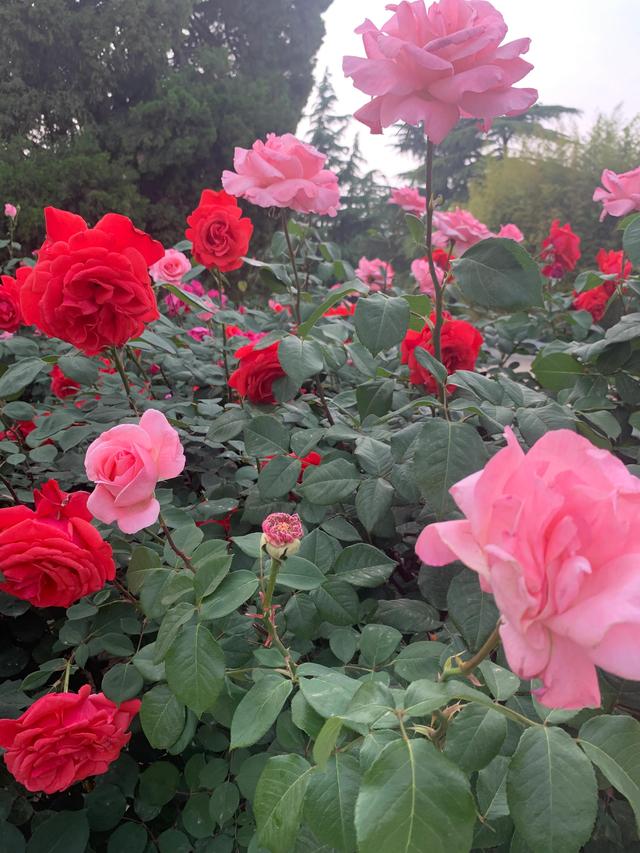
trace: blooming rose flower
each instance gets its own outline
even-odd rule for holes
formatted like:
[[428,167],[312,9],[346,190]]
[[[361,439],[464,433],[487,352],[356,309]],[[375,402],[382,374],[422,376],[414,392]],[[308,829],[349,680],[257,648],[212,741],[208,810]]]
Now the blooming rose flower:
[[185,465],[185,458],[178,434],[168,422],[164,414],[154,409],[148,409],[136,424],[122,424],[109,429],[91,443],[85,457],[85,466],[88,478],[97,484],[89,499],[88,507],[95,517],[108,524],[115,522],[123,532],[132,534],[154,523],[158,518],[160,507],[155,495],[156,484],[160,480],[172,479],[181,473]]
[[265,545],[270,556],[280,559],[285,556],[293,556],[299,549],[301,540],[304,534],[300,517],[296,514],[290,515],[286,513],[271,513],[262,523],[262,544]]
[[602,174],[601,179],[603,186],[596,189],[592,199],[597,202],[602,202],[603,208],[600,218],[602,222],[608,214],[614,217],[622,217],[640,210],[640,166],[634,170],[621,174],[617,174],[611,170],[605,169]]
[[191,263],[185,254],[173,248],[169,248],[165,252],[163,257],[150,267],[149,272],[152,279],[157,283],[161,282],[175,284],[179,284],[186,273],[191,270]]
[[533,67],[519,56],[529,50],[530,39],[525,38],[501,45],[508,29],[500,13],[487,0],[441,0],[426,8],[424,0],[408,1],[388,5],[393,15],[380,30],[368,19],[355,32],[363,36],[366,58],[346,56],[342,65],[345,75],[352,78],[355,86],[371,97],[371,101],[355,113],[355,117],[376,133],[400,120],[415,126],[423,123],[426,136],[436,144],[441,143],[461,117],[480,119],[487,131],[493,118],[504,115],[518,115],[529,109],[539,96],[535,89],[516,89],[512,85],[522,79]]
[[186,332],[193,339],[198,342],[203,342],[206,337],[211,335],[210,330],[206,327],[198,327],[194,327]]
[[65,375],[59,365],[55,364],[50,373],[51,381],[51,390],[54,395],[61,399],[77,394],[81,387],[79,383]]
[[[482,336],[478,330],[466,321],[455,320],[445,311],[445,318],[441,331],[441,348],[442,362],[450,375],[458,370],[474,370],[483,340]],[[437,390],[437,383],[430,371],[418,362],[415,352],[418,347],[427,350],[431,355],[436,355],[430,326],[426,324],[422,331],[409,330],[401,346],[402,363],[409,365],[409,377],[412,384],[424,386],[428,393],[435,394]],[[432,324],[435,324],[435,313],[430,318]],[[446,390],[453,391],[455,386],[449,385]]]
[[391,264],[377,258],[370,260],[362,256],[355,272],[357,278],[369,286],[371,292],[386,290],[392,286],[395,273],[394,269]]
[[21,304],[25,322],[34,325],[47,335],[57,337],[74,345],[88,355],[95,355],[108,346],[120,346],[142,333],[146,324],[160,317],[147,268],[163,256],[162,245],[136,228],[127,217],[116,214],[107,214],[91,229],[80,216],[48,206],[45,211],[47,238],[39,252],[37,262],[21,287]]
[[453,242],[456,255],[461,255],[478,242],[494,236],[487,226],[481,222],[468,211],[458,208],[451,211],[435,211],[433,219],[435,231],[433,237],[434,245],[442,249],[446,248]]
[[419,216],[423,216],[426,212],[426,198],[420,194],[418,189],[410,187],[393,189],[388,203],[398,206],[407,212]]
[[[420,291],[434,298],[435,294],[435,290],[428,259],[429,258],[425,257],[413,261],[411,265],[411,271],[419,286]],[[438,277],[438,284],[442,285],[446,276],[446,271],[436,266],[436,273]]]
[[298,139],[290,133],[279,136],[273,133],[267,135],[266,143],[258,139],[249,150],[236,147],[234,157],[234,171],[223,171],[222,182],[226,191],[261,207],[288,208],[300,213],[312,213],[334,217],[340,205],[340,193],[337,176],[325,167],[327,157],[312,146]]
[[116,760],[131,736],[127,730],[140,708],[140,701],[136,699],[123,702],[118,706],[101,693],[92,694],[90,685],[83,685],[77,693],[51,693],[39,698],[17,719],[0,719],[0,746],[5,749],[4,760],[9,772],[30,791],[50,794],[67,789],[76,782],[105,773],[112,762]]
[[224,192],[207,189],[202,191],[198,206],[187,219],[188,227],[185,233],[186,238],[192,242],[194,259],[208,269],[217,269],[223,272],[229,272],[240,268],[247,253],[253,230],[253,224],[249,218],[244,217],[235,197]]
[[502,238],[511,239],[518,243],[524,242],[524,236],[520,229],[515,224],[509,223],[509,224],[501,226],[500,230],[495,236]]
[[241,337],[245,338],[252,343],[256,343],[267,335],[263,332],[256,332],[238,327],[234,325],[225,326],[226,336],[228,340],[234,337]]
[[574,292],[573,308],[576,310],[587,310],[592,316],[594,322],[600,322],[603,318],[606,312],[608,302],[616,286],[608,282],[578,294]]
[[[42,492],[36,492],[36,511],[21,505],[0,510],[0,561],[4,578],[0,585],[0,590],[39,607],[67,607],[84,596],[102,589],[105,583],[115,577],[115,567],[111,548],[89,522],[86,500],[82,493],[68,495],[50,482],[43,487]],[[55,508],[55,501],[59,501],[59,509]]]
[[15,333],[23,323],[23,316],[20,301],[20,291],[23,283],[30,273],[30,267],[21,267],[16,272],[16,278],[4,275],[0,275],[0,330],[11,333]]
[[13,204],[9,203],[5,203],[4,208],[4,213],[6,217],[13,219],[17,216],[18,210]]
[[483,591],[493,593],[502,617],[500,632],[510,666],[521,678],[543,681],[536,697],[548,707],[573,708],[601,705],[596,666],[626,679],[640,680],[640,656],[636,653],[640,632],[640,528],[637,523],[640,506],[640,483],[612,453],[596,448],[588,440],[566,429],[547,432],[525,456],[512,431],[506,428],[507,447],[498,452],[482,470],[456,484],[450,492],[467,519],[431,525],[421,533],[415,549],[428,565],[443,565],[459,559],[478,574]]
[[633,267],[631,262],[627,260],[623,268],[624,252],[620,251],[600,249],[596,257],[598,268],[604,275],[616,275],[615,283],[617,284],[622,282],[631,275]]
[[229,386],[236,389],[241,397],[249,399],[252,403],[261,404],[274,404],[276,400],[273,391],[273,383],[278,379],[284,378],[286,375],[280,364],[278,357],[279,341],[263,349],[256,351],[254,343],[247,344],[236,351],[235,356],[239,361],[239,365],[229,378]]
[[546,263],[542,270],[542,274],[547,277],[558,279],[562,278],[565,274],[575,268],[581,256],[580,245],[582,240],[572,231],[570,223],[560,226],[560,220],[553,220],[549,235],[542,243],[541,257]]

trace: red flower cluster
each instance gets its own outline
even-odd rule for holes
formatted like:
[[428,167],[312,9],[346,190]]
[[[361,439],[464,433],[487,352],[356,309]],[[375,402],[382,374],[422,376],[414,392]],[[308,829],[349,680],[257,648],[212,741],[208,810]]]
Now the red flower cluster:
[[38,260],[21,287],[20,296],[24,321],[35,326],[47,335],[67,341],[88,355],[94,355],[107,347],[124,345],[128,340],[141,334],[146,324],[160,317],[147,268],[165,255],[162,245],[135,227],[127,217],[112,213],[105,216],[91,229],[80,216],[48,206],[45,210],[46,239],[38,254]]
[[0,561],[3,577],[0,590],[39,607],[67,607],[84,596],[102,589],[105,583],[115,577],[115,566],[111,548],[90,523],[92,517],[87,508],[88,492],[67,494],[60,489],[56,481],[50,481],[34,493],[36,506],[35,512],[23,505],[0,509]]
[[[474,370],[483,340],[482,336],[478,330],[466,321],[452,319],[450,314],[446,313],[441,332],[441,348],[442,362],[450,375],[457,370]],[[416,357],[416,349],[421,348],[435,356],[431,326],[427,323],[421,332],[409,330],[401,346],[402,363],[409,366],[409,377],[412,384],[424,386],[428,393],[434,394],[437,390],[437,383],[430,371],[419,363]],[[435,313],[430,316],[431,323],[435,324]],[[453,390],[454,386],[447,386],[448,391]]]
[[249,399],[251,403],[262,404],[274,404],[276,400],[273,391],[273,384],[277,379],[284,378],[286,375],[280,364],[278,356],[279,341],[263,349],[255,349],[256,345],[252,343],[245,346],[236,351],[235,356],[239,361],[239,366],[230,377],[229,382],[230,387],[236,389],[241,397]]
[[198,206],[187,219],[188,227],[185,233],[186,238],[192,242],[194,259],[208,269],[218,269],[223,272],[239,269],[248,250],[250,240],[253,233],[253,225],[250,219],[242,217],[242,212],[235,197],[223,191],[216,192],[206,188],[202,193]]
[[31,271],[29,267],[21,267],[16,272],[16,279],[6,275],[0,276],[0,331],[14,333],[23,323],[23,317],[20,302],[20,288]]
[[53,693],[40,697],[17,719],[0,719],[0,746],[6,750],[4,757],[7,768],[14,778],[30,791],[50,794],[67,789],[76,782],[105,773],[111,763],[117,759],[123,747],[129,742],[131,735],[127,730],[140,708],[140,701],[136,699],[124,702],[118,707],[102,693],[92,694],[90,685],[85,685],[76,693]]
[[580,245],[582,240],[572,231],[570,223],[560,226],[560,220],[554,220],[551,226],[549,235],[542,243],[541,259],[546,263],[542,270],[542,274],[547,277],[557,279],[563,278],[566,273],[573,270],[581,256]]
[[574,292],[573,306],[575,310],[586,310],[591,314],[594,322],[600,322],[606,313],[607,305],[617,286],[625,281],[632,271],[632,265],[630,261],[624,262],[624,251],[620,251],[600,249],[596,257],[599,270],[605,275],[616,275],[616,280],[605,281],[601,285],[579,294]]

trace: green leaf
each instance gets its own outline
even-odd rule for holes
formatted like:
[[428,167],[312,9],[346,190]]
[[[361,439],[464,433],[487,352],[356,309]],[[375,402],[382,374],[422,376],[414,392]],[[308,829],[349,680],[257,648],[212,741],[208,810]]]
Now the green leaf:
[[270,456],[289,453],[289,432],[275,417],[260,415],[251,419],[244,429],[244,437],[246,452],[250,455],[262,459]]
[[578,376],[584,374],[584,368],[571,354],[562,352],[555,352],[547,355],[539,354],[532,363],[532,372],[542,387],[556,392],[566,388],[572,388]]
[[632,262],[635,268],[640,268],[640,217],[636,217],[626,226],[623,236],[623,247],[626,254]]
[[301,590],[311,590],[319,587],[325,582],[325,577],[321,570],[308,560],[296,555],[285,560],[282,565],[277,577],[277,585],[292,589]]
[[203,839],[211,836],[215,827],[215,822],[209,811],[209,804],[210,798],[208,794],[202,793],[193,793],[189,798],[182,812],[181,817],[184,828],[193,836],[197,839]]
[[421,717],[426,716],[447,704],[450,700],[449,693],[445,684],[426,679],[420,679],[412,682],[406,691],[404,699],[404,707],[407,714],[412,717]]
[[448,728],[444,753],[457,765],[468,773],[477,771],[488,765],[498,753],[507,735],[507,722],[505,717],[495,711],[469,703],[457,714]]
[[317,307],[307,319],[299,326],[298,331],[299,336],[303,339],[307,337],[313,327],[323,316],[328,310],[343,299],[343,297],[351,293],[355,293],[364,294],[368,293],[368,288],[356,280],[344,284],[337,288],[333,289],[323,303]]
[[475,807],[467,779],[459,769],[425,740],[400,740],[388,744],[364,776],[356,806],[355,819],[359,853],[466,853],[470,850],[475,819]]
[[350,584],[338,578],[332,577],[326,579],[322,586],[311,592],[311,597],[322,619],[332,625],[347,626],[354,624],[358,621],[359,607],[359,600],[357,594]]
[[327,670],[327,672],[310,678],[304,677],[300,678],[300,689],[304,698],[314,711],[324,718],[339,717],[345,713],[353,697],[361,686],[361,682],[343,675],[340,671]]
[[395,628],[384,625],[368,624],[362,631],[360,642],[360,648],[363,661],[365,665],[375,669],[389,659],[402,640],[402,633]]
[[27,844],[27,853],[84,853],[89,840],[89,826],[85,812],[81,811],[61,811],[39,823]]
[[107,853],[144,853],[148,840],[148,835],[144,825],[129,822],[122,824],[116,828],[109,838]]
[[526,443],[530,447],[548,431],[560,429],[569,429],[576,432],[576,420],[571,411],[555,402],[543,406],[532,408],[519,408],[516,413],[519,428]]
[[213,594],[203,600],[200,610],[201,619],[219,619],[231,613],[251,597],[255,592],[259,584],[258,578],[252,572],[244,570],[230,572]]
[[274,673],[265,675],[244,695],[233,716],[231,727],[231,749],[250,746],[262,738],[275,722],[292,690],[292,683],[288,680]]
[[604,775],[612,786],[616,788],[629,802],[633,810],[637,825],[640,831],[640,722],[627,716],[600,716],[587,721],[579,730],[579,744],[590,759]]
[[301,469],[301,463],[298,458],[287,456],[280,456],[270,460],[262,467],[258,479],[258,487],[261,497],[265,499],[284,497],[297,485]]
[[289,335],[280,344],[278,348],[278,359],[283,370],[298,386],[305,380],[321,372],[324,367],[324,360],[322,350],[317,341],[312,340],[306,341],[293,335]]
[[453,261],[453,267],[456,280],[467,300],[473,305],[495,310],[512,312],[531,307],[539,307],[543,306],[542,287],[542,280],[539,267],[523,247],[508,239],[494,238],[476,244],[466,251],[460,259]]
[[474,652],[478,650],[488,638],[495,627],[499,617],[499,613],[492,595],[483,591],[480,586],[478,575],[470,570],[465,570],[456,575],[451,582],[447,596],[447,604],[450,618],[461,633],[470,650]]
[[128,588],[132,594],[137,595],[143,587],[146,578],[161,568],[160,556],[154,551],[141,545],[136,545],[133,550],[129,564],[126,577]]
[[396,562],[374,546],[362,543],[358,543],[345,548],[340,554],[334,565],[334,571],[339,580],[344,581],[354,586],[372,588],[379,586],[387,581],[396,567]]
[[356,330],[359,340],[374,356],[399,344],[404,338],[408,329],[410,316],[410,308],[408,302],[401,297],[389,297],[377,293],[358,300],[354,317]]
[[140,721],[145,735],[152,746],[158,749],[166,749],[170,747],[178,740],[184,728],[185,720],[185,707],[174,695],[167,684],[159,684],[146,693],[143,697],[140,712]]
[[419,217],[412,214],[405,214],[405,223],[412,239],[419,247],[424,248],[426,239],[425,232],[425,224],[422,218]]
[[516,829],[534,853],[577,853],[591,836],[597,810],[597,789],[596,778],[591,763],[569,735],[560,728],[538,727],[527,729],[523,734],[511,762],[507,780],[507,795],[510,810]]
[[325,722],[316,739],[313,748],[313,759],[323,772],[334,749],[343,725],[342,719],[338,717],[331,717]]
[[311,777],[311,767],[305,759],[295,754],[271,757],[263,770],[257,786],[254,803],[254,809],[260,845],[273,853],[291,853],[301,822],[303,803],[307,786]]
[[343,501],[355,491],[360,481],[355,466],[350,462],[344,459],[338,459],[316,466],[309,466],[306,470],[300,491],[304,498],[312,503],[322,506],[326,506]]
[[164,659],[168,651],[178,634],[182,626],[192,618],[195,612],[195,608],[193,604],[186,602],[178,602],[165,615],[160,625],[155,643],[155,653],[154,662],[159,663]]
[[162,806],[171,801],[177,791],[180,779],[180,772],[176,766],[167,761],[158,761],[150,765],[140,776],[138,795],[143,802],[150,805]]
[[414,463],[416,482],[423,495],[437,516],[441,517],[452,510],[455,505],[449,493],[451,486],[483,467],[488,459],[487,451],[477,431],[469,424],[438,419],[433,419],[426,422],[417,438]]
[[439,662],[446,648],[444,644],[431,641],[421,641],[412,643],[401,651],[394,661],[394,668],[397,675],[407,681],[435,678],[440,669]]
[[394,489],[392,485],[382,478],[364,480],[359,486],[355,504],[358,517],[369,534],[387,516],[391,508],[394,496]]
[[240,800],[240,795],[237,786],[233,783],[227,781],[218,786],[213,793],[209,802],[209,809],[210,815],[217,825],[222,826],[232,819],[238,808]]
[[362,423],[370,416],[382,417],[388,414],[392,408],[395,385],[394,380],[386,380],[382,381],[373,381],[360,384],[356,387],[356,400],[359,416]]
[[117,704],[130,700],[139,695],[142,690],[144,682],[142,677],[135,667],[130,663],[117,663],[106,674],[103,678],[101,685],[102,692],[110,699]]
[[47,365],[42,359],[34,358],[27,358],[19,361],[8,368],[0,378],[0,398],[5,398],[15,395],[31,384],[38,375]]
[[166,675],[169,686],[176,697],[199,716],[213,706],[224,685],[225,660],[223,651],[208,629],[202,623],[183,627],[167,653],[165,661]]
[[355,807],[361,779],[361,774],[358,760],[349,755],[339,753],[329,759],[327,766],[322,773],[316,773],[311,776],[304,803],[304,820],[318,839],[340,853],[351,853],[356,849],[355,816]]
[[84,385],[92,385],[97,382],[99,375],[98,367],[95,360],[78,355],[71,356],[70,355],[59,357],[58,364],[64,374],[71,379]]
[[394,711],[396,706],[393,695],[389,687],[377,681],[364,681],[354,695],[343,716],[348,722],[362,723],[368,726],[372,726],[382,717]]
[[415,357],[419,364],[428,370],[435,378],[440,385],[445,385],[448,375],[447,368],[423,347],[417,346],[414,351]]

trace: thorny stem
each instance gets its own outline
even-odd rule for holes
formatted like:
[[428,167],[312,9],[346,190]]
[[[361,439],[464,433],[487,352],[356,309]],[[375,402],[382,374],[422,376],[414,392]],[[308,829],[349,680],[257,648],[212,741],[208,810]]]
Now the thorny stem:
[[294,277],[296,298],[295,305],[295,315],[297,324],[300,325],[301,321],[301,312],[300,308],[301,296],[301,287],[296,262],[296,258],[291,239],[288,226],[288,221],[286,212],[283,208],[282,214],[283,228],[290,258]]
[[[230,398],[231,392],[229,386],[230,373],[228,360],[227,345],[227,327],[225,323],[221,323],[222,335],[222,348],[223,362],[227,394]],[[224,285],[222,277],[218,269],[214,269],[213,272],[217,285],[219,297],[220,310],[224,310]]]
[[[427,202],[426,217],[426,247],[429,267],[435,294],[435,322],[432,334],[435,358],[442,364],[441,334],[444,320],[444,295],[445,283],[440,284],[433,256],[433,217],[435,206],[435,200],[433,196],[433,160],[435,147],[431,141],[427,139],[426,182],[426,198]],[[436,380],[438,389],[438,394],[442,402],[445,414],[448,420],[448,412],[445,386]]]
[[292,660],[290,651],[282,642],[278,636],[274,618],[272,612],[272,600],[278,573],[281,566],[281,560],[271,557],[270,573],[266,590],[262,602],[262,615],[263,623],[273,646],[281,653],[284,659],[288,670],[293,681],[297,680],[295,673],[296,669],[295,665]]
[[326,418],[330,425],[334,427],[335,422],[328,406],[324,391],[324,389],[319,373],[315,379],[316,390],[319,398]]
[[176,544],[172,537],[169,529],[161,513],[159,513],[158,521],[166,538],[166,540],[170,547],[174,552],[183,562],[186,568],[195,573],[195,569],[191,560]]
[[460,662],[456,665],[452,666],[446,666],[440,676],[440,681],[444,681],[454,676],[465,676],[469,674],[493,652],[500,642],[499,628],[501,623],[498,622],[489,637],[475,655],[467,661]]
[[66,662],[64,675],[63,680],[63,692],[69,692],[69,685],[70,677],[73,655],[71,655]]

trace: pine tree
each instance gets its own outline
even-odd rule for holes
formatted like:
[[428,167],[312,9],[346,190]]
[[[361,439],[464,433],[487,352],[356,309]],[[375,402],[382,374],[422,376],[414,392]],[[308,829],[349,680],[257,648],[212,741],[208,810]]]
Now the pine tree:
[[334,111],[338,101],[332,84],[329,70],[326,68],[323,76],[317,86],[315,100],[311,111],[308,116],[311,127],[308,139],[310,143],[327,156],[327,167],[337,173],[341,173],[345,165],[345,158],[349,151],[348,146],[340,144],[350,122],[350,116],[336,114]]

